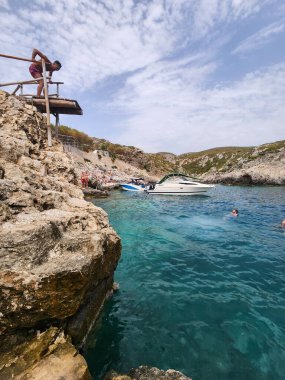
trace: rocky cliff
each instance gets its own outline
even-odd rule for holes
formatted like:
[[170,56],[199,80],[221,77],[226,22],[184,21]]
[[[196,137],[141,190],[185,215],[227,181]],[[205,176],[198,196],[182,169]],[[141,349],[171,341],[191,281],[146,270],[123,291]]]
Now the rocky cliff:
[[171,172],[182,172],[191,176],[197,177],[206,182],[247,185],[285,185],[285,141],[279,141],[254,147],[233,147],[215,148],[199,152],[189,153],[178,155],[170,153],[154,153],[156,154],[145,153],[140,149],[130,146],[126,146],[112,143],[106,140],[98,139],[93,138],[96,148],[103,148],[109,151],[113,157],[117,157],[126,162],[130,163],[134,166],[141,169],[146,169],[150,175],[161,176]]
[[146,170],[151,176],[155,176],[165,174],[165,173],[174,171],[178,163],[176,162],[177,156],[171,153],[146,153],[142,150],[133,146],[126,146],[118,144],[111,143],[110,141],[103,139],[93,138],[94,144],[94,148],[97,149],[107,150],[110,154],[114,161],[118,159],[127,163],[138,169],[142,170]]
[[[104,301],[112,289],[114,272],[121,252],[120,239],[109,225],[106,213],[92,204],[84,201],[82,192],[78,185],[71,159],[63,150],[62,145],[55,141],[52,149],[46,146],[46,119],[32,107],[5,93],[0,91],[0,291],[1,296],[0,317],[0,330],[2,342],[0,353],[0,379],[91,379],[84,360],[74,347],[81,343],[96,318]],[[52,370],[52,376],[44,374]]]
[[285,185],[285,140],[273,143],[267,144],[255,147],[237,147],[219,148],[197,153],[187,154],[180,156],[180,165],[182,169],[191,175],[197,176],[207,182],[211,182],[228,184],[247,185]]
[[105,140],[94,139],[96,146],[109,150],[113,155],[139,168],[145,168],[150,174],[157,175],[163,175],[170,172],[182,172],[191,176],[197,177],[206,182],[222,183],[226,184],[259,185],[265,184],[274,185],[285,185],[285,141],[281,141],[262,145],[254,147],[231,147],[215,148],[199,152],[188,153],[180,155],[175,155],[171,153],[159,153],[153,154],[145,153],[141,150],[137,148],[113,144]]

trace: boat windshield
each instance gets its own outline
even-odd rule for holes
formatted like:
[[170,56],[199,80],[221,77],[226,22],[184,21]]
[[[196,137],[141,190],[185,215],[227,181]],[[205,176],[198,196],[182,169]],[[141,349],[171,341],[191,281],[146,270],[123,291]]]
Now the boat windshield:
[[189,180],[188,178],[184,177],[171,177],[165,180],[166,183],[166,181],[169,182],[173,182],[177,183],[182,182],[188,182]]

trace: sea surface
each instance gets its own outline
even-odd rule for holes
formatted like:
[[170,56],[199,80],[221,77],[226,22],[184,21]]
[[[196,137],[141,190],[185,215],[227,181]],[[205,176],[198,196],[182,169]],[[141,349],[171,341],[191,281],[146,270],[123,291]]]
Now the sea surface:
[[[143,365],[155,366],[164,369],[172,368],[180,371],[196,380],[285,380],[285,230],[278,225],[285,216],[285,187],[236,187],[217,186],[209,196],[159,196],[118,191],[112,192],[110,199],[92,201],[108,212],[111,224],[122,238],[122,257],[116,271],[115,279],[120,285],[119,291],[107,302],[98,324],[90,334],[83,351],[94,379],[99,379],[107,370],[112,369],[125,373],[132,367]],[[239,208],[240,215],[236,218],[229,215],[232,208]]]

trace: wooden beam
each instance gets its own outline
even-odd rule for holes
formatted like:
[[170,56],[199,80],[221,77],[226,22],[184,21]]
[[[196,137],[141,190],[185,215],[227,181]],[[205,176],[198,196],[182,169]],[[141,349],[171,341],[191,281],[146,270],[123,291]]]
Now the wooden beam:
[[17,86],[13,92],[12,91],[12,95],[15,95],[18,90],[20,89],[20,85],[17,85]]
[[20,57],[3,54],[0,54],[0,57],[13,59],[18,60],[30,62],[38,62],[38,61],[30,59]]
[[42,80],[43,80],[43,77],[39,78],[37,78],[32,80],[22,81],[14,82],[4,83],[0,84],[0,87],[15,85],[32,84],[37,84],[37,81]]
[[[54,98],[49,98],[49,103],[50,107],[58,107],[75,108],[76,106],[76,102],[72,100],[58,99],[60,98],[52,97]],[[45,99],[34,98],[33,101],[35,105],[45,106]]]
[[[49,97],[49,101],[50,113],[54,114],[54,117],[56,113],[60,114],[81,115],[83,114],[83,112],[79,105],[77,101],[75,100],[60,98],[53,97],[53,98]],[[38,110],[39,111],[46,114],[45,98],[41,97],[41,98],[36,97],[28,98],[27,96],[26,101],[27,99],[28,103],[34,105]]]
[[48,140],[48,146],[51,147],[52,145],[51,133],[50,114],[50,110],[48,94],[48,88],[46,74],[46,68],[45,61],[43,58],[42,61],[43,74],[44,86],[45,103],[46,107],[47,122]]

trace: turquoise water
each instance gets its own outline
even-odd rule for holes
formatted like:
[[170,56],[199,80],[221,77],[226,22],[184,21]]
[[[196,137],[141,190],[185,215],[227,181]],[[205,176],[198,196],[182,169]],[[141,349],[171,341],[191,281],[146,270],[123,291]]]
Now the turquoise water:
[[[84,352],[94,379],[98,379],[110,368],[123,372],[142,364],[166,369],[173,368],[181,371],[195,380],[285,380],[285,231],[276,225],[285,217],[285,188],[269,187],[228,187],[218,186],[209,196],[175,197],[115,192],[107,200],[94,200],[95,204],[101,206],[108,212],[111,223],[122,238],[123,249],[122,258],[116,272],[116,280],[120,285],[120,289],[106,305],[98,324],[90,334]],[[239,218],[230,217],[229,213],[236,206],[240,212]]]

